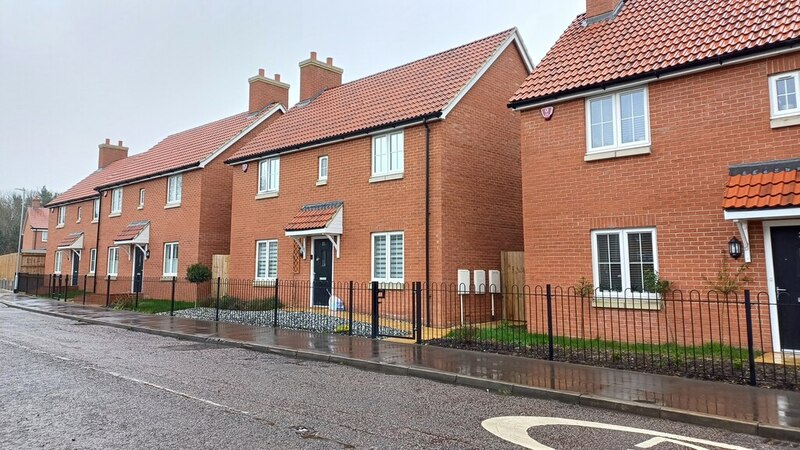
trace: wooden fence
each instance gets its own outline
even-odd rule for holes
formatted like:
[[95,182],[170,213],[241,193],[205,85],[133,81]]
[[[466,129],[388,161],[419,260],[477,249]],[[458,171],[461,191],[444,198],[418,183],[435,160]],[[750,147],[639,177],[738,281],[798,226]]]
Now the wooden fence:
[[501,259],[502,289],[504,293],[502,316],[503,320],[516,321],[526,321],[524,296],[515,294],[522,294],[525,283],[524,252],[501,252]]
[[[22,253],[20,272],[24,273],[39,274],[44,274],[45,255],[38,253]],[[0,279],[13,280],[17,269],[17,253],[12,253],[0,256]]]

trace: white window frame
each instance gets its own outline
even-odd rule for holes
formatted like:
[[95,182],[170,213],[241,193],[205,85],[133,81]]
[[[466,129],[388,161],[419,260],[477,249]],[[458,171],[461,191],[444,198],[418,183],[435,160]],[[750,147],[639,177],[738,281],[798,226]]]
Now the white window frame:
[[[630,89],[628,89],[586,98],[585,103],[586,154],[600,153],[622,149],[644,147],[651,145],[649,103],[649,91],[647,86],[643,86]],[[642,90],[644,102],[645,140],[622,144],[622,126],[620,100],[620,96]],[[591,112],[591,101],[612,97],[613,108],[612,106],[613,119],[612,119],[614,140],[612,144],[600,147],[592,148],[592,141]]]
[[180,205],[182,197],[182,174],[179,174],[168,177],[167,182],[167,205],[173,206],[176,205]]
[[91,248],[90,251],[89,272],[89,274],[93,274],[96,272],[97,250],[96,248]]
[[[119,268],[119,247],[113,246],[108,248],[108,252],[107,275],[112,276],[117,276]],[[114,270],[112,271],[112,262],[115,267],[113,267]],[[112,258],[112,254],[115,256]]]
[[[375,232],[371,234],[371,280],[383,283],[404,283],[405,271],[405,240],[403,231],[391,231],[389,232]],[[391,273],[391,236],[400,235],[403,239],[403,278],[392,278]],[[386,240],[386,262],[386,278],[378,278],[375,274],[375,238],[378,236],[384,236]]]
[[[111,191],[111,208],[110,214],[114,215],[115,214],[121,214],[122,210],[123,194],[123,188],[116,188]],[[116,199],[118,193],[118,202]],[[117,203],[115,207],[115,202]]]
[[100,199],[98,198],[93,200],[93,212],[92,221],[95,222],[99,220],[100,212]]
[[66,214],[66,206],[61,206],[58,211],[57,222],[57,226],[62,228],[65,224]]
[[62,251],[58,249],[55,253],[54,258],[54,269],[53,273],[56,274],[61,274],[62,268]]
[[140,188],[139,191],[139,201],[138,208],[141,209],[144,207],[145,201],[145,190],[144,188]]
[[[800,115],[800,71],[796,71],[794,72],[786,72],[770,76],[769,79],[770,106],[771,114],[771,118],[776,118],[796,115]],[[793,79],[795,87],[796,102],[797,102],[796,108],[784,111],[778,111],[777,91],[777,87],[776,87],[778,79],[784,78],[789,76]]]
[[82,206],[78,206],[77,211],[77,218],[76,223],[80,223],[82,218]]
[[[390,175],[399,175],[404,173],[404,129],[400,130],[374,135],[372,139],[372,159],[371,172],[373,177],[378,177]],[[380,171],[377,170],[377,166],[378,158],[376,154],[377,151],[376,142],[386,137],[388,144],[387,151],[385,155],[385,164],[386,170]],[[399,136],[400,155],[398,167],[391,167],[391,155],[393,150],[392,145],[392,136]]]
[[[280,157],[272,157],[260,161],[258,169],[258,184],[257,188],[259,194],[270,193],[275,193],[279,192],[280,184]],[[275,175],[273,180],[273,171],[275,171]]]
[[41,242],[48,242],[48,230],[43,230],[41,233]]
[[[328,177],[328,168],[329,159],[327,155],[323,155],[318,158],[318,181],[327,181]],[[323,160],[324,162],[324,174],[323,171]]]
[[[178,268],[180,251],[178,242],[169,242],[164,244],[163,263],[162,265],[163,269],[163,277],[178,277]],[[174,267],[168,267],[168,262],[171,264],[174,260]],[[175,251],[176,249],[179,257],[175,257]],[[169,259],[167,257],[169,251]]]
[[[268,240],[260,240],[256,241],[255,254],[255,281],[274,281],[278,275],[278,262],[279,258],[278,247],[278,239],[270,239]],[[262,244],[267,246],[266,249],[266,256],[264,276],[259,277],[259,248]],[[274,274],[269,274],[270,258],[270,246],[275,245],[275,269]]]
[[[658,251],[656,227],[643,227],[645,228],[611,229],[593,230],[591,233],[592,257],[593,281],[598,294],[605,298],[616,298],[614,297],[630,298],[659,299],[658,293],[642,292],[632,292],[630,280],[630,264],[628,250],[627,234],[643,233],[650,232],[652,237],[653,253],[653,264],[655,273],[659,273]],[[602,292],[600,289],[600,285],[598,265],[598,246],[597,235],[618,234],[620,240],[622,287],[621,292],[607,290]]]

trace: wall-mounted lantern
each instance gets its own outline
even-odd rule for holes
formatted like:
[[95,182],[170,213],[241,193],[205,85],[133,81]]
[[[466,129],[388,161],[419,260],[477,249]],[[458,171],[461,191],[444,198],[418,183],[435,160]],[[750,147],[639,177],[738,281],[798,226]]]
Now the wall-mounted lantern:
[[737,259],[741,257],[742,253],[742,244],[740,240],[733,236],[728,243],[729,253],[732,258]]

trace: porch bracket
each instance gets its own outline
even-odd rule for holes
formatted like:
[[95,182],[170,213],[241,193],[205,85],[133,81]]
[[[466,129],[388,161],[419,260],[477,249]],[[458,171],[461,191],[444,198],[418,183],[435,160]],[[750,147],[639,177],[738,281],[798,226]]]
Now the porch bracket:
[[328,234],[324,235],[331,241],[336,252],[336,258],[338,259],[340,256],[340,244],[339,246],[340,235],[335,235]]
[[79,249],[71,249],[73,254],[79,258],[80,258],[81,254],[81,250]]
[[748,224],[747,220],[734,219],[733,221],[736,225],[739,231],[742,240],[743,246],[744,259],[745,263],[751,263],[751,257]]

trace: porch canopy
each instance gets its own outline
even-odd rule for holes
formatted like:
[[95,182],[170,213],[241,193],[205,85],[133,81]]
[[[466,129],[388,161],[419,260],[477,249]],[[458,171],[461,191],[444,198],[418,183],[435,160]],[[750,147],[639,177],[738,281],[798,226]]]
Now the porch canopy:
[[130,223],[114,237],[114,245],[126,246],[125,249],[128,254],[129,260],[135,247],[139,247],[148,259],[149,257],[148,251],[149,243],[150,221],[138,221]]
[[84,241],[84,232],[73,232],[66,236],[57,246],[57,250],[69,250],[76,254],[80,255],[80,251],[83,249]]
[[339,255],[339,243],[343,228],[342,213],[343,201],[332,201],[320,203],[304,205],[300,210],[285,227],[285,235],[293,239],[298,244],[302,257],[306,258],[306,239],[311,236],[326,236],[332,243],[338,259]]
[[748,228],[747,224],[749,220],[772,220],[800,218],[800,158],[793,159],[731,166],[723,200],[724,218],[737,224],[743,242],[745,262],[751,262]]

